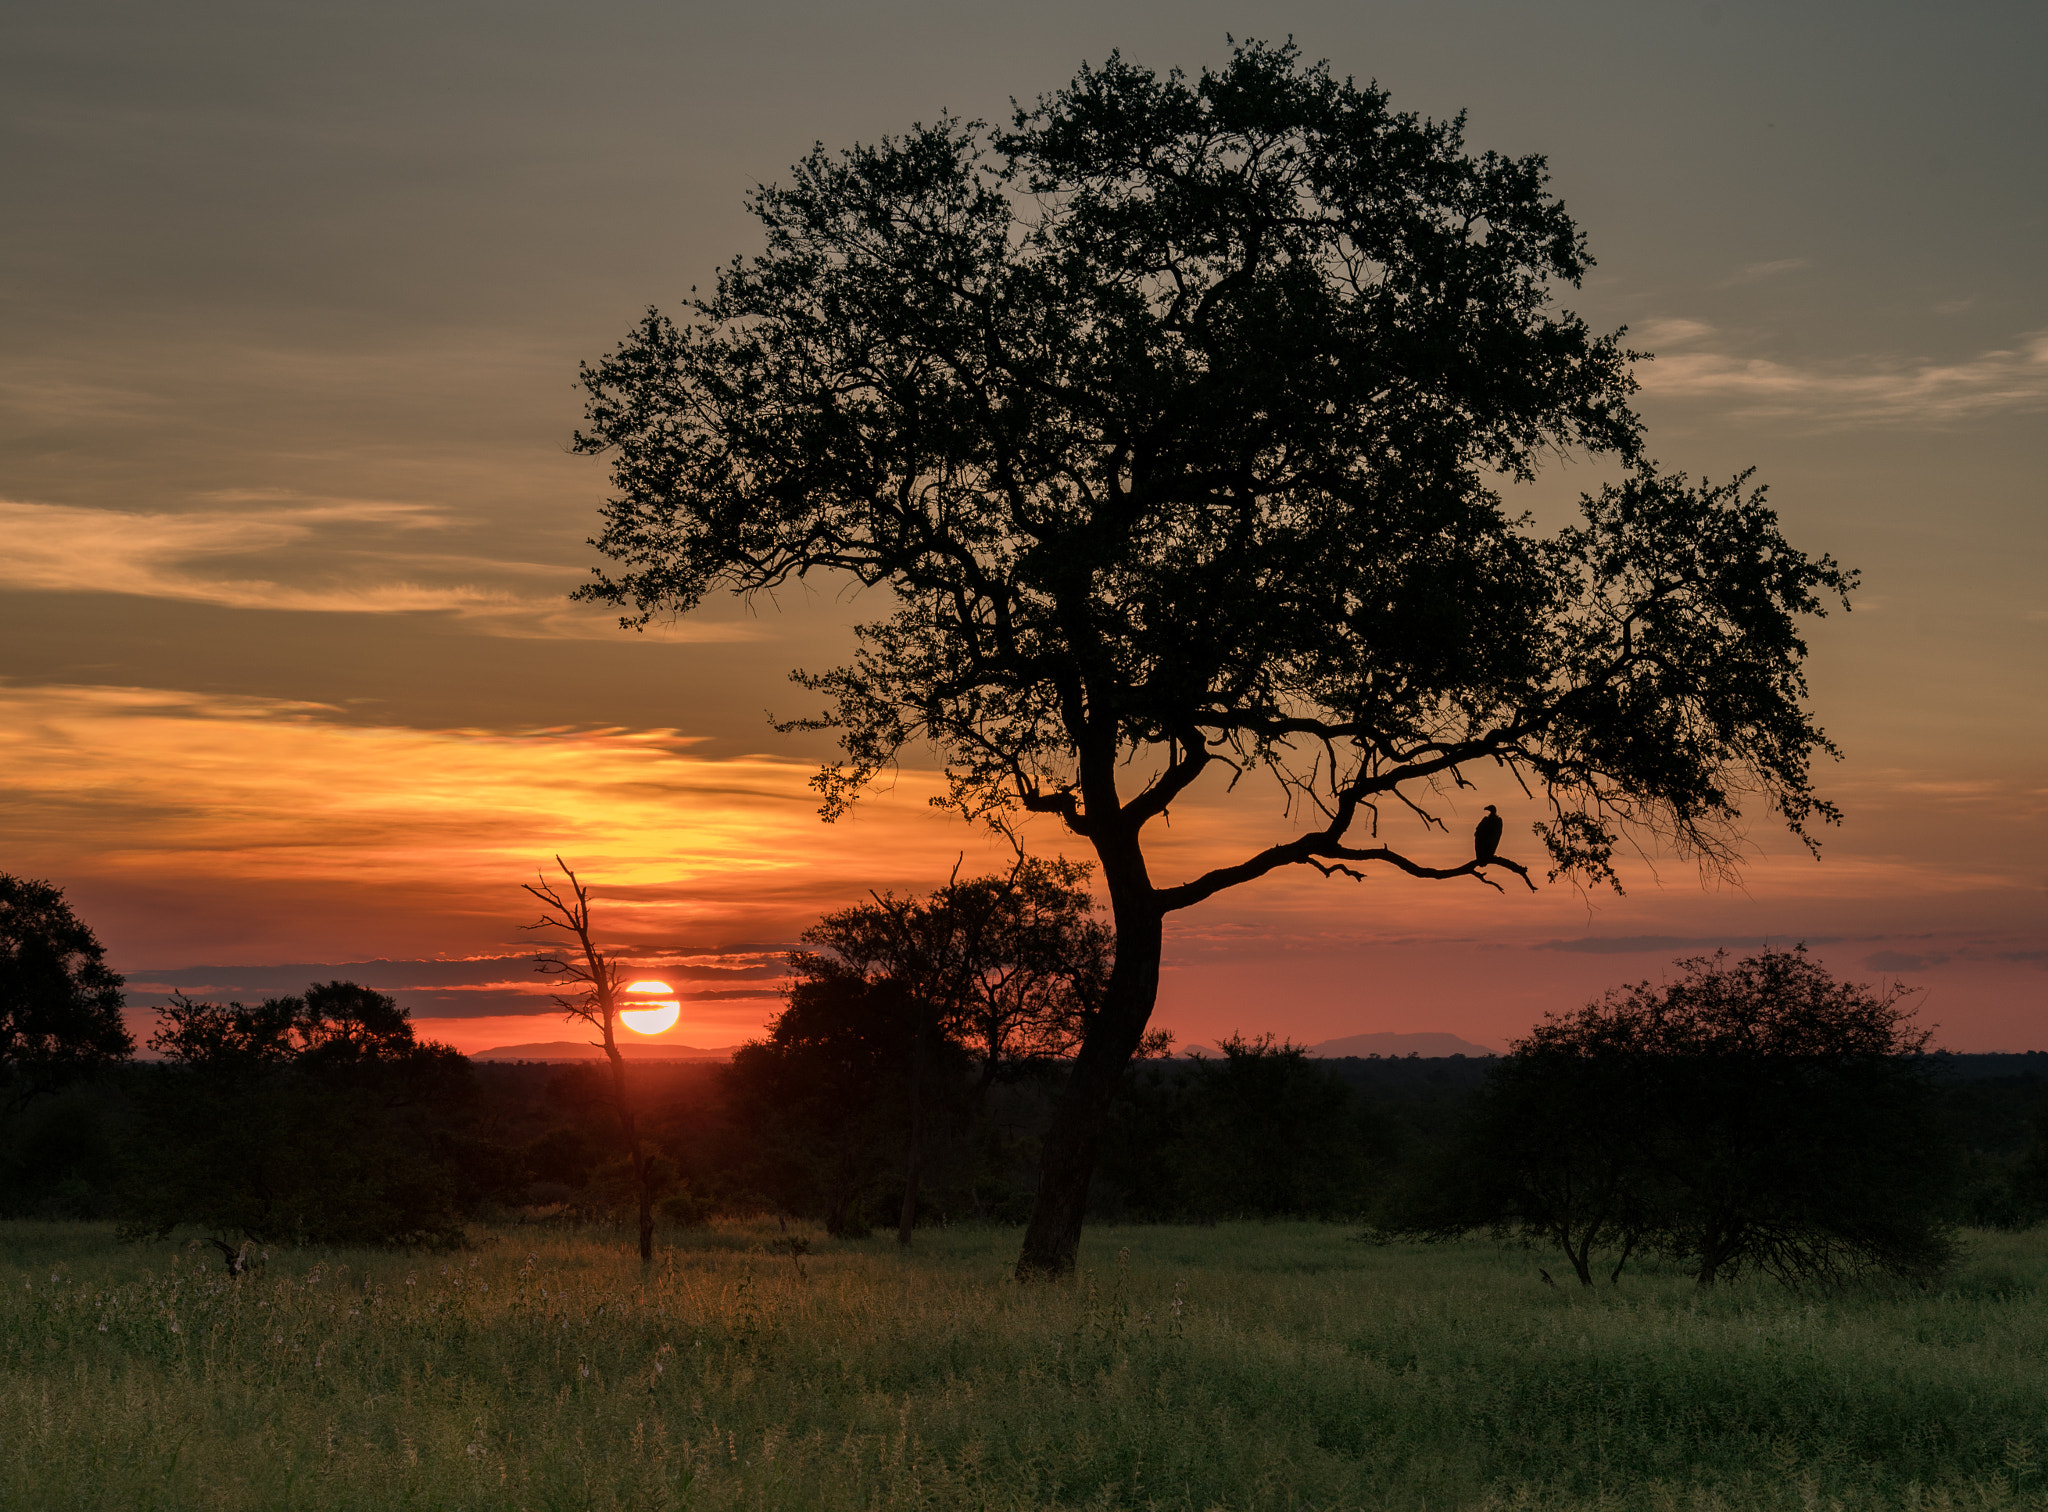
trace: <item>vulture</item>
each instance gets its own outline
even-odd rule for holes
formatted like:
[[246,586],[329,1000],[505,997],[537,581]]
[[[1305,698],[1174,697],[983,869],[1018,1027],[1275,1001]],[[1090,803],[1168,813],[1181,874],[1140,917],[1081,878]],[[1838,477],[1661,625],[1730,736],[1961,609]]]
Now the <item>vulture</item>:
[[1504,822],[1498,814],[1494,805],[1486,805],[1486,816],[1479,821],[1474,833],[1475,859],[1481,863],[1494,859],[1503,833]]

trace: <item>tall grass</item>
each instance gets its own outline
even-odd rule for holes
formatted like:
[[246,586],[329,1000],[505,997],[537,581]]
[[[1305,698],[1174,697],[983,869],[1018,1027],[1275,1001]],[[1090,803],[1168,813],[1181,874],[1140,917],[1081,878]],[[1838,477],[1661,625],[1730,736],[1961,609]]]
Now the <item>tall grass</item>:
[[645,1272],[622,1241],[531,1230],[481,1232],[471,1252],[433,1256],[324,1251],[275,1252],[262,1272],[232,1280],[211,1250],[122,1245],[90,1225],[0,1224],[0,1505],[12,1508],[1315,1508],[1988,1508],[2048,1506],[2048,1241],[1979,1235],[1968,1267],[1944,1290],[1801,1295],[1754,1283],[1698,1295],[1681,1275],[1653,1271],[1596,1293],[1541,1285],[1536,1255],[1486,1246],[1375,1250],[1310,1224],[1093,1230],[1078,1285],[1021,1288],[1006,1279],[1017,1236],[1005,1231],[923,1232],[907,1257],[889,1241],[826,1242],[794,1257],[774,1225],[728,1225],[677,1239]]

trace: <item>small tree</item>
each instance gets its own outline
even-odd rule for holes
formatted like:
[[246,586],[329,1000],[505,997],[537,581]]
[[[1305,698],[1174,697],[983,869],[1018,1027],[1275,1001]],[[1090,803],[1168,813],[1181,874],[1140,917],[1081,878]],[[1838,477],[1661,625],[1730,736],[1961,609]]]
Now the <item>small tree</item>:
[[1936,1273],[1951,1259],[1950,1216],[1958,1161],[1925,1049],[1930,1032],[1912,1026],[1901,986],[1879,991],[1834,979],[1800,947],[1730,961],[1725,952],[1681,961],[1676,981],[1622,988],[1572,1014],[1548,1016],[1490,1076],[1456,1166],[1465,1188],[1434,1227],[1443,1233],[1488,1221],[1560,1244],[1588,1286],[1594,1249],[1652,1249],[1691,1265],[1702,1288],[1754,1268],[1787,1280],[1838,1279],[1872,1272],[1916,1279]]
[[[884,1019],[900,1020],[907,1056],[908,1125],[898,1239],[908,1245],[914,1227],[924,1149],[929,1075],[938,1056],[971,1056],[979,1065],[969,1096],[978,1101],[1009,1063],[1067,1056],[1084,1040],[1089,1022],[1100,1006],[1113,961],[1113,943],[1085,886],[1089,868],[1064,860],[1046,861],[1021,855],[1008,874],[961,880],[956,876],[924,899],[901,899],[886,894],[829,914],[802,937],[815,950],[791,956],[796,982],[823,984],[851,977],[863,991],[839,990],[840,1000],[865,1004]],[[1148,1049],[1162,1050],[1167,1039],[1154,1035]]]
[[554,998],[565,1013],[598,1029],[611,1072],[608,1100],[616,1119],[637,1205],[639,1254],[644,1263],[652,1260],[658,1155],[640,1138],[616,1031],[624,984],[622,964],[595,945],[588,890],[558,856],[556,863],[569,883],[566,894],[545,879],[523,888],[542,904],[542,918],[525,928],[561,930],[571,937],[574,952],[536,958],[535,966],[541,973],[579,984],[580,990]]
[[[795,952],[783,1004],[764,1038],[741,1046],[724,1075],[735,1122],[745,1135],[738,1162],[778,1204],[819,1213],[833,1236],[863,1237],[869,1232],[874,1200],[893,1175],[909,1166],[911,1058],[922,1015],[893,981],[869,978],[826,952]],[[951,1090],[969,1074],[955,1046],[926,1045],[924,1076]]]
[[[651,311],[614,354],[588,369],[583,452],[610,454],[615,488],[596,547],[616,565],[580,594],[622,606],[632,627],[726,589],[749,595],[816,571],[887,589],[894,611],[862,627],[851,665],[798,679],[830,702],[808,726],[840,729],[845,757],[817,778],[831,818],[914,742],[937,747],[964,815],[1052,814],[1096,849],[1116,929],[1116,965],[1049,1127],[1020,1276],[1072,1270],[1097,1142],[1156,999],[1166,916],[1273,872],[1300,866],[1360,880],[1372,866],[1431,881],[1529,874],[1506,854],[1431,854],[1441,792],[1487,781],[1530,795],[1553,876],[1608,881],[1624,831],[1653,834],[1711,867],[1733,867],[1741,803],[1754,800],[1801,834],[1835,812],[1812,793],[1810,759],[1832,750],[1803,707],[1801,620],[1850,587],[1852,576],[1789,545],[1759,491],[1659,473],[1643,454],[1627,350],[1551,301],[1591,265],[1581,234],[1547,189],[1544,160],[1467,153],[1460,121],[1426,122],[1284,47],[1243,44],[1220,71],[1161,77],[1114,56],[996,131],[948,118],[835,158],[821,148],[752,200],[767,248],[730,265],[683,325]],[[1196,875],[1155,881],[1145,833],[1202,780],[1272,777],[1284,802],[1271,841]],[[1582,521],[1545,539],[1496,490],[1570,448],[1615,457],[1629,475],[1582,502]],[[1421,850],[1381,833],[1381,808],[1419,816]]]
[[29,1101],[132,1054],[135,1042],[122,1021],[123,979],[104,964],[104,949],[92,930],[75,916],[60,890],[49,883],[0,873],[0,1111],[16,1113]]
[[470,1092],[468,1061],[446,1045],[419,1041],[407,1011],[386,995],[338,980],[251,1007],[175,998],[161,1010],[149,1046],[169,1062],[136,1078],[137,1136],[129,1155],[124,1231],[129,1237],[163,1235],[182,1222],[207,1227],[231,1270],[240,1270],[245,1243],[371,1243],[452,1241],[459,1235],[455,1181],[436,1139]]

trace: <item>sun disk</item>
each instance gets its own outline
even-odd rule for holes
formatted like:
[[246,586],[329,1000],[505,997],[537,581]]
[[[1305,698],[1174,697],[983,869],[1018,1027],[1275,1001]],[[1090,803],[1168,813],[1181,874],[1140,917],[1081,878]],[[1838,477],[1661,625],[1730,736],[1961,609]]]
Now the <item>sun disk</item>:
[[629,1006],[622,1006],[618,1014],[618,1019],[637,1034],[656,1035],[676,1025],[680,1014],[680,1002],[669,996],[673,990],[667,983],[653,980],[641,980],[629,984],[624,990],[624,999]]

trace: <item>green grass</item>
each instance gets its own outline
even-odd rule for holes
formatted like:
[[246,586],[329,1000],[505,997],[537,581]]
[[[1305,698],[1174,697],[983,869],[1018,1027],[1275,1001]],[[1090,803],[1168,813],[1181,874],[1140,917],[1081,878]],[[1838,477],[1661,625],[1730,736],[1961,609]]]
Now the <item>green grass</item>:
[[1543,1287],[1536,1254],[1488,1246],[1374,1250],[1335,1228],[1301,1224],[1092,1230],[1080,1285],[1021,1288],[1007,1280],[1013,1231],[928,1232],[906,1257],[890,1241],[814,1242],[800,1275],[772,1222],[679,1236],[646,1274],[616,1238],[513,1229],[485,1233],[462,1255],[278,1252],[262,1273],[231,1281],[209,1249],[120,1245],[91,1225],[0,1224],[0,1506],[11,1508],[1245,1508],[1324,1512],[1340,1508],[1975,1508],[2048,1506],[2048,1235],[1976,1236],[1967,1267],[1943,1290],[1804,1295],[1753,1282],[1698,1296],[1682,1276],[1654,1271],[1592,1294]]

